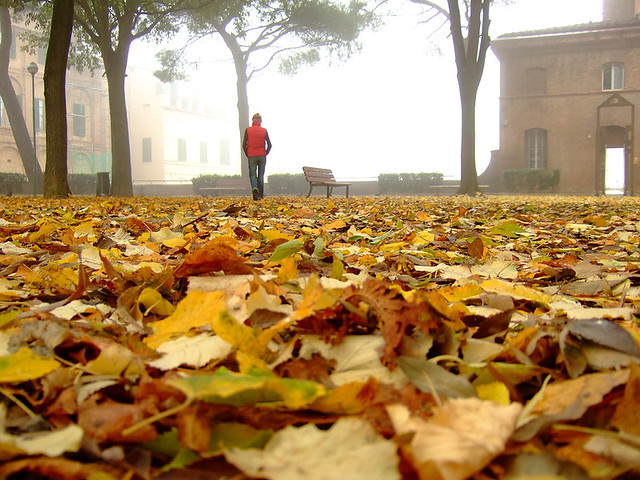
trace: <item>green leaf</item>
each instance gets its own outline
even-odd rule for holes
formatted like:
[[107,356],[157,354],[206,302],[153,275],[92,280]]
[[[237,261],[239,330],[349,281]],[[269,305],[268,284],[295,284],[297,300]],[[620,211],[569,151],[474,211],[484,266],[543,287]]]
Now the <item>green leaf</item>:
[[394,232],[395,231],[390,231],[386,233],[372,239],[371,238],[371,243],[375,245],[376,245],[382,242],[391,236]]
[[278,262],[293,255],[301,250],[304,244],[301,240],[292,240],[278,245],[269,259],[269,262]]
[[15,320],[18,314],[18,310],[10,310],[0,315],[0,328],[1,328],[8,324],[14,320]]
[[467,379],[450,372],[437,364],[426,360],[407,357],[400,357],[398,360],[398,365],[408,377],[413,385],[423,392],[428,393],[436,393],[443,396],[453,398],[458,398],[475,397],[476,393],[475,389]]
[[315,239],[314,244],[314,250],[313,255],[317,257],[322,258],[323,257],[324,247],[324,240],[320,237],[319,237]]
[[257,429],[245,424],[232,422],[222,422],[215,425],[212,430],[211,435],[209,455],[213,453],[219,453],[222,448],[262,448],[272,437],[274,432],[271,430],[263,430]]
[[511,238],[515,238],[519,235],[528,233],[523,229],[514,221],[507,221],[499,224],[493,227],[490,231],[490,233],[496,235],[500,235]]
[[192,399],[200,399],[212,403],[237,406],[270,403],[283,403],[287,408],[298,409],[307,406],[316,399],[326,394],[325,388],[321,384],[310,381],[277,377],[269,372],[259,371],[253,371],[249,374],[241,374],[232,372],[222,366],[213,375],[196,375],[184,378],[171,380],[170,384]]

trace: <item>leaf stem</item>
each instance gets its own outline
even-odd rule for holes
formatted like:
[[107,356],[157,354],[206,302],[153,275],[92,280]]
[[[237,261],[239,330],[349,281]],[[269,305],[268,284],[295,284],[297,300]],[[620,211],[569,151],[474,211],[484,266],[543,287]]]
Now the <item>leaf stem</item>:
[[30,417],[34,419],[38,417],[26,404],[21,401],[11,393],[4,388],[0,387],[0,393],[12,401],[20,408]]
[[169,409],[147,418],[123,430],[123,435],[126,436],[145,426],[149,425],[157,421],[175,414],[188,407],[193,400],[193,398],[187,398],[184,402],[177,406]]

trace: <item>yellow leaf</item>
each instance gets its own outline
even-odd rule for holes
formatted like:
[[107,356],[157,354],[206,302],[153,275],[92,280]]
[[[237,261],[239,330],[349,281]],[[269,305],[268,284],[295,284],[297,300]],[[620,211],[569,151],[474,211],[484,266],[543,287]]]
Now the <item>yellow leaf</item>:
[[271,241],[278,239],[285,239],[289,241],[294,239],[295,237],[292,236],[282,232],[276,229],[271,229],[273,230],[261,230],[260,233],[262,235],[266,238]]
[[168,316],[175,312],[175,307],[168,301],[162,297],[162,296],[157,290],[147,287],[140,294],[138,298],[138,303],[143,305],[146,310],[145,314],[151,312],[159,315]]
[[323,288],[317,275],[312,275],[309,279],[303,291],[303,298],[298,307],[291,316],[292,320],[298,320],[311,315],[316,308],[323,308],[328,307],[335,303],[336,299],[329,293],[325,293]]
[[100,349],[100,353],[98,357],[88,363],[85,367],[87,371],[96,375],[109,375],[120,376],[128,367],[132,368],[131,363],[133,356],[132,351],[116,342],[101,340],[101,337],[95,337],[94,342]]
[[544,293],[522,285],[517,285],[501,280],[493,278],[480,284],[480,287],[486,292],[501,294],[510,296],[517,299],[529,300],[544,305],[548,305],[552,300],[550,296]]
[[479,398],[488,401],[492,401],[501,405],[509,405],[510,399],[509,391],[505,384],[498,382],[493,382],[493,383],[478,385],[475,386]]
[[151,323],[150,326],[154,331],[154,335],[148,337],[144,340],[150,348],[155,348],[162,343],[172,339],[177,336],[185,333],[192,329],[211,325],[216,318],[226,312],[226,308],[224,292],[220,291],[205,292],[204,291],[189,291],[183,300],[179,302],[173,314],[166,318],[160,321]]
[[344,265],[342,261],[334,254],[333,256],[332,269],[330,276],[331,278],[339,280],[343,278],[344,272]]
[[180,238],[175,238],[169,239],[162,241],[163,245],[168,247],[171,248],[180,248],[185,246],[189,242],[184,238]]
[[30,234],[29,238],[30,242],[36,242],[51,235],[54,232],[61,228],[62,226],[60,223],[54,220],[44,220],[41,224],[39,230]]
[[84,222],[80,224],[74,228],[72,228],[75,237],[78,238],[83,237],[89,235],[95,235],[94,226],[96,222],[94,219],[90,221]]
[[60,366],[59,362],[53,359],[40,356],[35,354],[28,347],[23,347],[13,355],[0,357],[0,383],[11,382],[22,382],[39,378],[51,372]]
[[318,398],[311,406],[311,410],[318,411],[324,413],[350,415],[362,412],[367,405],[366,396],[362,392],[368,384],[359,382],[351,382],[339,386],[329,391],[326,396]]
[[424,230],[422,231],[415,232],[416,235],[412,242],[412,245],[417,246],[423,246],[432,243],[435,239],[435,235],[428,231]]
[[224,310],[212,320],[212,325],[214,332],[224,340],[242,351],[247,352],[259,357],[264,353],[271,338],[261,338],[261,332],[239,322]]
[[379,250],[385,252],[392,252],[401,250],[407,246],[407,242],[398,242],[394,243],[388,243],[383,245],[379,247]]
[[341,219],[339,219],[329,224],[322,227],[325,230],[334,230],[344,228],[346,227],[346,223]]
[[470,283],[460,286],[456,286],[446,287],[439,289],[438,292],[450,302],[458,302],[466,300],[470,298],[475,297],[484,293],[484,290],[474,283]]
[[278,272],[277,276],[279,283],[284,283],[295,280],[298,276],[298,272],[297,265],[293,257],[287,257],[280,262],[280,268]]

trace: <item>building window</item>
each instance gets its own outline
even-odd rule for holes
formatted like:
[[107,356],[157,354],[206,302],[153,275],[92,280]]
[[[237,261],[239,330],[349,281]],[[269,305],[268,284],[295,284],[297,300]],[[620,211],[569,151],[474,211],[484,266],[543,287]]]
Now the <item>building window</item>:
[[46,64],[47,49],[39,47],[37,51],[38,61],[39,64],[44,65]]
[[534,169],[546,169],[547,163],[547,131],[539,128],[536,128],[525,131],[525,153],[527,165],[527,168]]
[[5,106],[3,101],[0,98],[0,125],[8,125],[9,123],[7,114]]
[[74,103],[72,112],[73,128],[73,136],[84,137],[86,134],[86,110],[84,104]]
[[151,163],[152,161],[152,138],[148,137],[142,139],[142,162],[145,163]]
[[203,164],[208,162],[208,146],[206,141],[201,141],[200,144],[200,163],[204,163]]
[[545,94],[547,89],[547,73],[545,68],[536,67],[536,68],[527,69],[526,74],[525,84],[527,89],[526,93],[533,95]]
[[16,40],[16,36],[15,32],[12,32],[12,40],[10,48],[10,58],[12,59],[16,59],[17,53]]
[[228,139],[221,139],[220,142],[220,164],[223,165],[229,165],[230,163],[230,156],[229,151],[230,153],[229,144],[230,144]]
[[622,90],[624,86],[624,65],[621,63],[614,62],[603,65],[602,74],[602,91]]
[[186,162],[187,158],[187,152],[186,139],[180,138],[178,140],[178,161],[181,162]]
[[35,98],[36,121],[36,131],[41,131],[45,129],[44,123],[45,119],[44,110],[45,104],[43,99]]

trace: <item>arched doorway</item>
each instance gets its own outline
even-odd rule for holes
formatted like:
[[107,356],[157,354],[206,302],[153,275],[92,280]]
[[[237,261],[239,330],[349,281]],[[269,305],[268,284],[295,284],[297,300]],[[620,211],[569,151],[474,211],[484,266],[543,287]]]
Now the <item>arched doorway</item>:
[[597,118],[596,172],[595,177],[596,181],[595,190],[597,195],[614,194],[634,195],[634,188],[631,168],[634,149],[634,105],[619,94],[614,94],[598,107]]

